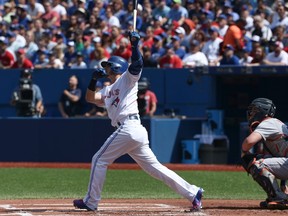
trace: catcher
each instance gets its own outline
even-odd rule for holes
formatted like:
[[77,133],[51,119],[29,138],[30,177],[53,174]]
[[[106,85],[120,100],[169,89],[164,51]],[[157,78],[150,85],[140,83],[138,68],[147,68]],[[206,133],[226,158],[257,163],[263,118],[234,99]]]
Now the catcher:
[[[252,175],[253,179],[260,185],[267,194],[267,200],[260,202],[260,208],[279,209],[284,209],[288,208],[288,201],[287,203],[288,196],[286,193],[286,181],[288,178],[288,130],[286,125],[278,119],[274,118],[276,107],[270,99],[264,98],[256,98],[248,107],[247,114],[247,118],[251,134],[242,142],[242,165],[248,173]],[[251,154],[250,150],[256,147],[260,142],[263,146],[263,150],[262,154]],[[277,179],[281,180],[281,188],[279,187]]]

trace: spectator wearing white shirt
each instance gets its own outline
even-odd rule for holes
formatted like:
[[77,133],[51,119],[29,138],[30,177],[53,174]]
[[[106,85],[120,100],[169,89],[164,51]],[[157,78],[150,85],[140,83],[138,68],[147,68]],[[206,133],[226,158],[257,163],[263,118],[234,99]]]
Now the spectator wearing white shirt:
[[224,38],[225,35],[229,27],[227,23],[227,16],[223,14],[221,14],[221,16],[220,14],[218,18],[217,21],[218,19],[219,30],[218,32],[220,37],[223,38]]
[[118,18],[115,16],[113,14],[112,8],[109,6],[107,6],[106,11],[106,15],[105,17],[107,21],[108,26],[110,27],[115,26],[120,28],[121,26],[120,27],[120,22]]
[[220,45],[222,42],[224,40],[219,37],[219,28],[216,26],[211,26],[209,30],[208,31],[210,38],[205,44],[202,50],[202,51],[206,56],[208,59],[210,67],[211,66],[215,66],[219,65],[219,61],[221,60],[220,49]]
[[60,16],[61,17],[61,21],[66,20],[67,20],[67,12],[66,8],[62,5],[61,6],[61,1],[59,0],[53,0],[52,2],[52,6],[53,6],[52,10],[56,11]]
[[286,29],[288,26],[288,19],[287,14],[285,8],[283,4],[279,4],[276,10],[279,17],[278,19],[273,20],[273,21],[270,26],[271,29],[273,30],[275,27],[280,26],[285,26]]
[[276,41],[273,46],[274,46],[274,51],[267,54],[267,55],[263,61],[264,64],[267,65],[276,65],[274,66],[288,65],[288,54],[283,49],[284,47],[282,42],[278,41]]
[[265,42],[263,43],[270,41],[271,37],[272,39],[273,34],[270,28],[269,27],[264,25],[264,21],[262,17],[260,15],[256,15],[253,17],[253,21],[254,25],[251,31],[253,36],[256,35],[257,35],[261,38],[261,42]]
[[77,52],[76,56],[76,60],[73,64],[72,62],[71,69],[85,69],[87,68],[87,64],[83,61],[83,54],[81,52]]
[[27,12],[30,16],[32,20],[35,20],[40,19],[40,18],[45,12],[44,6],[40,3],[39,3],[35,0],[28,0],[28,5]]
[[183,67],[188,68],[192,68],[196,66],[207,66],[208,64],[208,60],[206,56],[203,52],[200,51],[200,45],[199,41],[195,40],[192,40],[190,43],[190,52],[185,55],[182,61],[183,65]]

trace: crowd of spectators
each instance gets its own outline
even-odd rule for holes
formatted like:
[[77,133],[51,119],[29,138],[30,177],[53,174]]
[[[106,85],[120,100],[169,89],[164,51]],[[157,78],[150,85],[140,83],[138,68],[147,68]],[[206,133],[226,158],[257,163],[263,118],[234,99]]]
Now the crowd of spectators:
[[[288,4],[283,1],[255,0],[138,0],[137,29],[141,36],[141,50],[143,54],[145,67],[176,68],[191,67],[208,65],[215,66],[227,64],[232,65],[288,65],[288,42],[287,37],[288,18],[287,14]],[[94,68],[100,67],[100,62],[107,59],[112,55],[118,55],[130,61],[131,50],[127,32],[133,28],[133,0],[127,0],[11,0],[0,0],[0,68],[32,68],[39,69],[44,68],[71,69]]]

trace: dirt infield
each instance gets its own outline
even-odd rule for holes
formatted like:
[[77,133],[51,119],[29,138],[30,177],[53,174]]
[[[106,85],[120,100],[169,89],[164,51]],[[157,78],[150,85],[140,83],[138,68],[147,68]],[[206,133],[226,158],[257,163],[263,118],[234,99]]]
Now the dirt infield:
[[[73,199],[43,199],[5,200],[0,200],[0,216],[56,216],[63,216],[67,215],[71,216],[82,215],[98,215],[96,216],[121,215],[126,216],[131,215],[135,216],[139,215],[152,216],[168,215],[172,216],[189,215],[199,215],[203,216],[210,215],[242,216],[257,215],[261,216],[282,215],[288,215],[288,210],[272,210],[262,209],[258,208],[260,200],[219,200],[205,199],[205,196],[203,199],[203,209],[198,212],[189,212],[190,204],[186,199],[133,199],[105,199],[101,201],[98,211],[94,212],[89,212],[81,210],[75,209],[72,204]],[[34,167],[57,168],[80,168],[89,169],[91,164],[75,163],[0,163],[0,167]],[[243,171],[242,167],[236,166],[214,165],[194,165],[172,164],[164,164],[168,167],[174,170],[197,170],[230,171]],[[138,164],[114,164],[109,167],[111,169],[139,169]]]

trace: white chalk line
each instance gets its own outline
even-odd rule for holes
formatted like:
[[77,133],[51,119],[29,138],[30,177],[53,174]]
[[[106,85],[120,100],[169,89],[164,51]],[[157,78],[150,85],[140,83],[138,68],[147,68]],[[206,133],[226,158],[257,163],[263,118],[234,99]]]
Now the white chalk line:
[[[72,204],[62,203],[58,203],[60,204],[16,204],[4,205],[0,205],[0,209],[10,210],[14,210],[13,212],[6,214],[8,213],[2,214],[0,212],[0,216],[9,216],[13,215],[26,216],[33,216],[33,214],[31,213],[26,212],[30,210],[35,210],[35,206],[38,210],[45,210],[44,214],[50,212],[54,212],[58,210],[73,210],[74,208]],[[131,208],[136,211],[140,209],[141,211],[146,208],[150,211],[156,211],[159,209],[171,209],[171,210],[176,208],[179,209],[179,206],[170,205],[166,204],[162,204],[144,203],[140,205],[135,203],[101,203],[98,209],[101,211],[99,212],[104,211],[103,213],[108,210],[119,210],[119,206],[122,210],[126,211],[131,209]],[[193,215],[205,216],[206,214],[202,212],[191,212],[187,213],[186,211],[185,215]],[[174,215],[173,210],[172,212],[168,212],[163,215]],[[157,215],[157,213],[153,213],[153,215]],[[25,211],[24,213],[23,209],[24,207]],[[50,208],[53,207],[53,209]],[[16,211],[18,210],[19,212]]]

